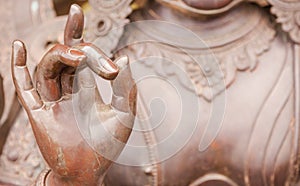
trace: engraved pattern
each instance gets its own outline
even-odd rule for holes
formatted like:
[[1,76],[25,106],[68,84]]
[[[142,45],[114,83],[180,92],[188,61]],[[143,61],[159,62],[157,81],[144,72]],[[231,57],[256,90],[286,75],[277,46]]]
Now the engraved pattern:
[[295,50],[294,57],[294,78],[295,88],[294,92],[295,102],[294,110],[295,114],[295,119],[293,127],[293,153],[291,153],[290,164],[290,168],[289,173],[290,171],[289,179],[291,183],[296,183],[299,178],[299,164],[300,160],[299,153],[300,151],[298,146],[299,142],[299,116],[300,108],[299,103],[300,105],[299,94],[299,60],[300,56],[299,52],[300,34],[300,2],[297,0],[268,0],[272,6],[271,11],[277,17],[276,21],[281,24],[282,29],[289,34],[292,41],[296,43],[294,47],[294,52]]
[[[147,146],[149,161],[150,159],[151,164],[145,168],[145,172],[148,176],[148,181],[149,185],[154,186],[161,185],[162,179],[161,170],[161,166],[158,160],[159,160],[157,152],[157,148],[152,144],[157,144],[157,140],[155,134],[152,130],[147,130],[147,128],[151,127],[151,123],[147,122],[141,122],[140,124],[142,129],[143,129],[142,133]],[[141,100],[137,103],[140,104],[139,109],[140,107],[139,116],[142,118],[147,116],[147,114],[143,105],[145,105],[145,101],[143,100],[142,96],[139,96],[139,100]]]
[[[245,175],[245,181],[246,185],[258,185],[270,183],[270,185],[274,185],[276,176],[275,169],[281,166],[281,169],[288,167],[288,162],[285,167],[281,162],[278,161],[278,157],[283,144],[290,139],[291,136],[281,135],[276,132],[276,128],[278,132],[278,127],[280,125],[281,130],[279,130],[285,134],[290,131],[292,131],[292,125],[286,125],[292,122],[293,119],[291,115],[290,121],[278,123],[278,119],[284,112],[284,110],[292,108],[293,99],[293,87],[292,83],[287,83],[293,81],[292,77],[293,67],[290,45],[286,51],[286,58],[285,58],[278,75],[276,75],[277,79],[274,83],[272,87],[257,113],[251,129],[244,169]],[[270,152],[274,155],[273,160],[279,164],[274,164],[271,161]],[[263,132],[264,136],[257,138],[255,135]],[[273,140],[277,142],[280,138],[280,143],[276,144],[272,144]],[[278,154],[273,154],[275,148],[278,148]],[[273,168],[266,168],[269,166],[273,166]],[[280,101],[277,97],[281,97]],[[269,111],[273,109],[273,113]],[[288,179],[287,183],[289,183]]]
[[[229,87],[234,81],[238,71],[253,71],[257,65],[259,56],[260,56],[269,49],[271,43],[274,39],[276,33],[273,27],[269,22],[267,18],[262,18],[248,33],[234,41],[225,45],[216,46],[209,48],[204,48],[182,49],[179,47],[171,46],[148,36],[141,29],[127,30],[125,35],[126,41],[120,41],[132,44],[122,53],[130,56],[132,61],[138,60],[152,56],[165,58],[169,58],[162,63],[153,63],[149,64],[147,60],[143,60],[143,64],[156,70],[156,73],[163,76],[170,76],[174,75],[178,77],[178,81],[185,87],[191,91],[195,91],[198,96],[202,97],[208,101],[210,101],[227,87]],[[192,84],[182,81],[187,78],[180,78],[175,70],[173,71],[166,67],[172,64],[170,63],[175,63],[187,73],[192,83]],[[215,60],[212,55],[216,56],[217,64],[210,61]],[[149,40],[154,41],[156,42],[149,42]]]
[[294,183],[298,182],[299,185],[299,182],[300,156],[299,141],[299,129],[300,123],[299,125],[300,119],[300,97],[299,99],[300,91],[300,79],[299,81],[300,65],[299,61],[300,59],[300,49],[298,44],[294,44],[294,95],[295,100],[294,109],[294,115],[295,119],[292,128],[293,126],[293,138],[292,143],[293,143],[291,156],[290,157],[290,165],[289,174],[290,172],[289,178],[290,182]]

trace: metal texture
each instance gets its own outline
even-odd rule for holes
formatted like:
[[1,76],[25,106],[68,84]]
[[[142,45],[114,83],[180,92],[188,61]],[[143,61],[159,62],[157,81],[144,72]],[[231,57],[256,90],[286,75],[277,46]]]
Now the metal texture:
[[[131,14],[129,18],[131,22],[148,20],[164,21],[185,27],[197,35],[206,45],[202,47],[189,40],[184,40],[182,35],[170,32],[172,26],[162,29],[144,26],[131,28],[127,17],[132,12],[130,0],[121,1],[89,0],[90,6],[86,11],[85,30],[83,14],[75,5],[68,16],[55,17],[51,1],[33,0],[20,3],[16,0],[14,4],[6,0],[1,8],[1,26],[4,30],[0,38],[5,47],[0,51],[1,63],[5,64],[0,70],[0,113],[1,117],[0,140],[0,184],[17,185],[27,185],[36,181],[36,185],[99,185],[103,182],[107,185],[246,185],[296,185],[299,180],[299,103],[299,58],[299,2],[295,0],[218,0],[214,1],[174,0],[140,1],[131,5],[134,9],[143,7]],[[161,160],[165,150],[158,145],[166,135],[179,124],[189,128],[190,117],[179,122],[176,118],[180,114],[177,109],[180,105],[174,97],[166,97],[166,103],[170,103],[172,114],[165,117],[174,118],[163,122],[167,128],[158,127],[153,130],[147,130],[155,124],[151,121],[137,121],[133,124],[136,105],[138,118],[147,118],[149,113],[148,102],[157,91],[165,95],[172,91],[166,88],[163,82],[156,82],[155,87],[149,89],[153,84],[138,85],[138,103],[136,103],[136,91],[129,91],[134,85],[132,77],[149,72],[164,79],[173,79],[187,106],[183,112],[188,113],[191,118],[196,111],[200,116],[197,126],[185,146],[167,159]],[[105,105],[99,96],[96,101],[99,106],[96,110],[97,116],[95,120],[102,123],[116,121],[108,124],[121,141],[130,145],[135,143],[146,146],[144,155],[110,142],[108,137],[106,141],[90,140],[101,144],[92,144],[82,136],[82,131],[78,131],[76,117],[72,111],[72,102],[78,94],[80,108],[87,108],[91,96],[84,91],[95,87],[92,76],[88,75],[76,79],[76,73],[87,68],[91,69],[103,78],[113,80],[113,95],[111,105]],[[214,102],[225,95],[226,105],[221,127],[216,138],[212,138],[207,126]],[[16,40],[13,44],[12,68],[14,82],[21,102],[27,113],[21,110],[14,93],[10,71],[11,41],[17,38],[22,39],[28,48],[27,53],[23,42]],[[124,119],[137,130],[132,131],[118,123],[114,112],[129,114]],[[213,52],[217,66],[207,60],[201,60],[200,67],[196,59],[206,59]],[[112,161],[137,161],[139,166],[123,165]],[[171,68],[173,64],[184,71],[189,83],[175,70]],[[155,63],[145,60],[154,56],[168,61]],[[128,55],[132,70],[123,67],[129,60],[121,55]],[[201,149],[201,138],[212,142]],[[46,167],[42,155],[51,169],[41,172]],[[177,42],[181,45],[163,45],[166,41],[170,43]],[[20,9],[29,6],[29,13]],[[99,58],[104,59],[100,65],[96,63]],[[199,105],[199,110],[195,109],[195,99]],[[153,41],[157,43],[145,42],[135,43],[135,41]],[[276,27],[276,23],[281,24],[282,30]],[[107,153],[111,155],[112,159],[105,157]],[[181,134],[173,137],[180,140]],[[31,128],[28,124],[27,117],[31,122]],[[108,58],[115,57],[115,62]],[[42,153],[38,152],[37,143]],[[113,54],[115,48],[117,53]]]

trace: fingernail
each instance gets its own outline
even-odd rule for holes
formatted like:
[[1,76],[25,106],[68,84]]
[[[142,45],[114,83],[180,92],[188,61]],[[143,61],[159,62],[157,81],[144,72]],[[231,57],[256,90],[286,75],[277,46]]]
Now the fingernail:
[[83,52],[77,49],[73,48],[71,49],[69,49],[69,53],[75,57],[80,56],[85,56]]
[[104,58],[100,58],[100,63],[103,67],[104,69],[110,73],[117,73],[119,70],[117,66],[110,60],[109,59],[107,60]]
[[72,4],[70,8],[69,14],[73,15],[76,14],[80,14],[82,9],[81,8],[80,6],[76,4]]
[[128,56],[122,56],[118,58],[115,60],[115,62],[120,69],[120,70],[126,68],[129,62]]
[[92,44],[84,43],[86,44],[82,44],[75,46],[85,53],[88,59],[87,60],[87,65],[97,74],[106,79],[111,80],[115,79],[117,76],[119,72],[119,70],[118,66],[111,61],[101,50]]
[[73,57],[80,60],[81,61],[85,59],[86,59],[86,58],[85,54],[81,51],[77,49],[71,48],[73,49],[69,49],[69,54]]
[[82,35],[84,23],[84,18],[83,13],[81,7],[75,4],[74,4],[70,7],[69,18],[67,18],[72,20],[67,24],[70,24],[73,33],[72,36],[75,39],[79,39],[83,36]]
[[13,55],[12,57],[16,66],[25,66],[26,64],[26,51],[25,46],[22,41],[18,40],[15,40],[13,43]]

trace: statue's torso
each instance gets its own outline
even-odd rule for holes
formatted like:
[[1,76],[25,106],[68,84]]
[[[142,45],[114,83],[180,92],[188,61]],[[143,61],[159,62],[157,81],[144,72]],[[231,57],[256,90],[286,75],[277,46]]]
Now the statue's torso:
[[[177,47],[166,46],[169,42],[179,40],[185,36],[177,34],[179,38],[165,37],[166,32],[173,36],[172,30],[173,26],[169,24],[169,30],[164,28],[151,30],[151,26],[147,27],[150,23],[133,26],[129,25],[119,46],[130,44],[118,53],[130,55],[136,79],[140,79],[139,88],[139,93],[144,105],[148,105],[152,101],[152,113],[166,113],[164,119],[160,114],[154,115],[148,122],[136,122],[135,129],[139,130],[141,125],[149,125],[156,128],[150,132],[133,131],[128,145],[152,146],[144,149],[149,154],[136,151],[132,148],[126,148],[119,159],[122,163],[124,157],[145,166],[135,167],[115,164],[108,173],[107,180],[107,185],[115,184],[134,185],[159,183],[163,185],[200,185],[205,183],[215,185],[283,185],[292,181],[296,170],[292,164],[297,152],[296,147],[294,111],[294,58],[291,44],[286,39],[282,33],[275,30],[265,12],[254,5],[242,5],[223,17],[210,20],[195,21],[187,22],[179,16],[176,18],[186,25],[194,25],[189,27],[194,32],[209,46],[209,50],[200,43],[185,49],[185,39]],[[157,8],[150,8],[142,13],[136,13],[133,17],[139,20],[162,15],[166,16],[169,22],[173,13]],[[159,94],[162,101],[157,103],[153,99]],[[209,57],[212,53],[216,56],[212,59]],[[220,71],[214,64],[219,63]],[[181,73],[175,70],[181,67]],[[195,60],[186,56],[191,55]],[[220,76],[221,71],[224,77]]]

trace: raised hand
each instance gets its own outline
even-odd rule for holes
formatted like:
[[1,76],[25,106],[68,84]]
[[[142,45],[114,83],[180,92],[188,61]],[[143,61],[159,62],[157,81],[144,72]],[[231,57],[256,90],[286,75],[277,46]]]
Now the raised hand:
[[[44,158],[51,170],[39,184],[54,185],[100,185],[106,172],[113,160],[119,156],[130,135],[135,118],[136,100],[136,88],[131,73],[127,56],[119,58],[113,62],[104,55],[100,49],[89,43],[84,43],[82,38],[83,22],[83,14],[79,6],[72,5],[66,26],[65,35],[65,45],[57,44],[46,53],[37,67],[33,83],[26,64],[26,50],[24,44],[17,40],[13,43],[12,66],[12,75],[19,99],[27,113],[38,145]],[[113,95],[111,104],[104,104],[99,93],[92,74],[88,70],[87,66],[103,78],[112,80]],[[84,126],[88,131],[88,137],[80,131],[78,126]],[[75,118],[77,110],[83,117],[87,116],[89,120]],[[79,75],[74,72],[80,71]]]

